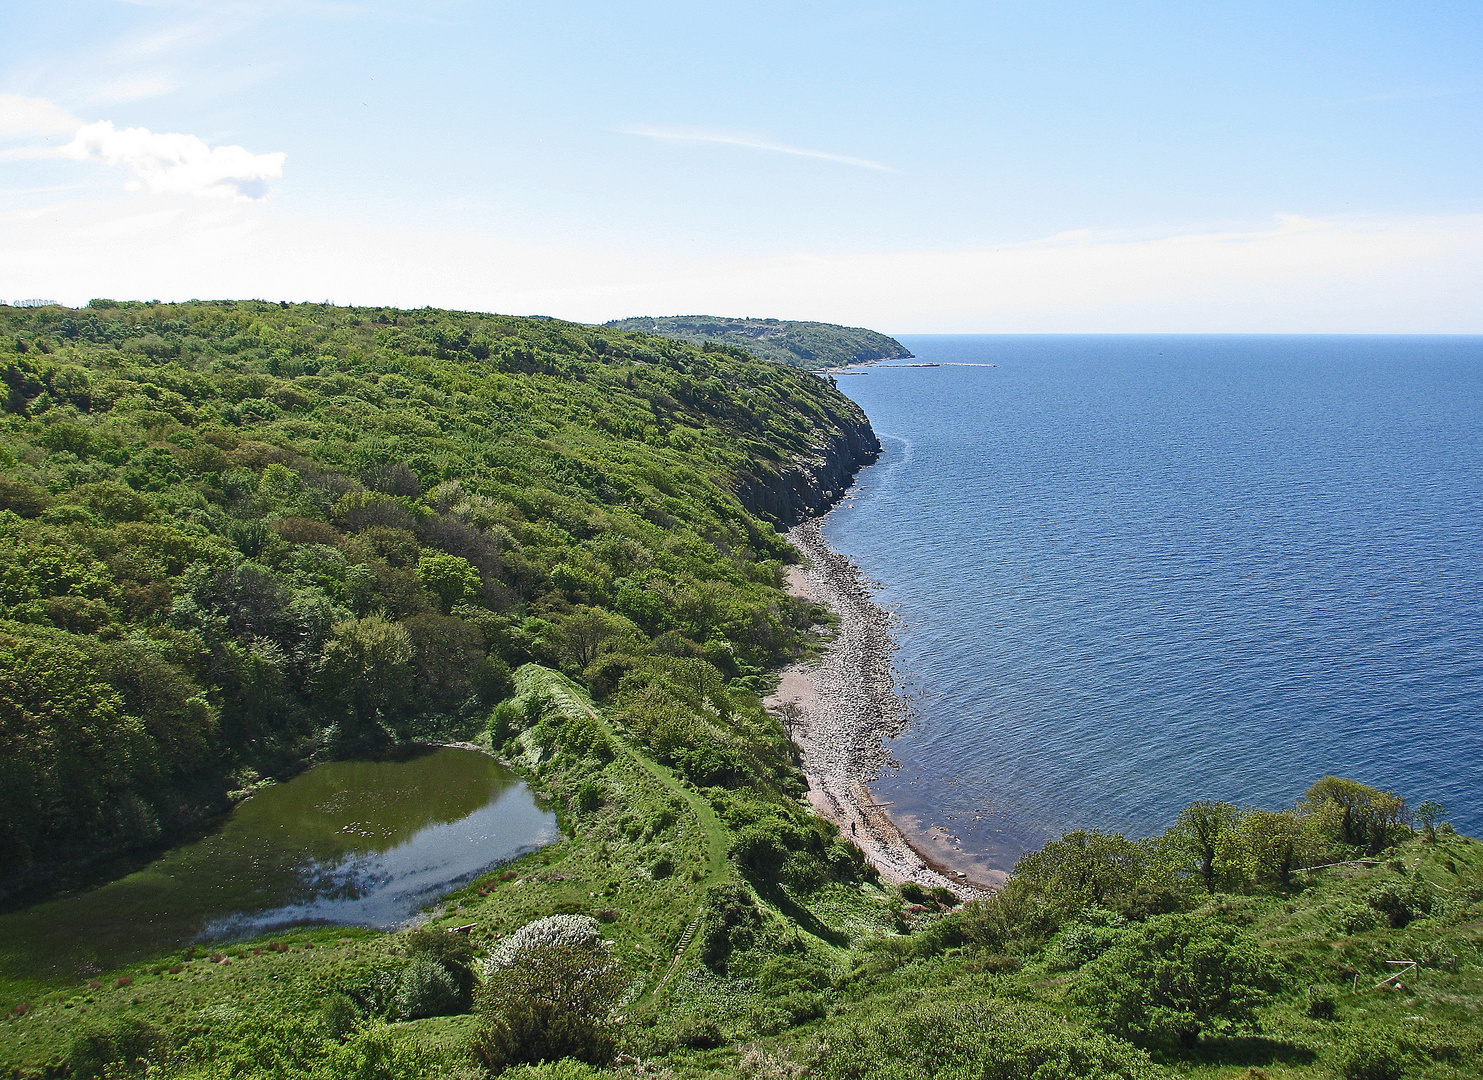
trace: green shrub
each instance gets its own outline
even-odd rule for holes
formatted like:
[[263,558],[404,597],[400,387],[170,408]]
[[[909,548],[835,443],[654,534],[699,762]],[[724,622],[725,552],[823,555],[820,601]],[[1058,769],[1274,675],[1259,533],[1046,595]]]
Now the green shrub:
[[756,1034],[764,1037],[777,1035],[788,1029],[824,1016],[826,1012],[826,1000],[818,993],[795,992],[777,996],[769,996],[751,1010],[747,1021]]
[[1348,903],[1337,906],[1332,913],[1333,925],[1343,934],[1352,934],[1370,931],[1380,926],[1383,920],[1379,912],[1368,904]]
[[513,690],[512,672],[508,663],[498,656],[486,656],[478,662],[470,676],[470,685],[482,702],[502,702]]
[[1092,908],[1083,913],[1077,920],[1061,930],[1046,948],[1046,959],[1051,966],[1065,970],[1079,968],[1106,952],[1120,937],[1128,922],[1121,914],[1098,908]]
[[540,723],[552,706],[552,701],[548,691],[542,688],[524,698],[523,705],[523,719],[525,727],[530,727]]
[[0,509],[8,509],[23,518],[33,518],[39,516],[49,505],[51,500],[47,493],[32,485],[13,477],[0,475]]
[[1090,830],[1070,832],[1020,859],[1015,868],[1015,878],[1043,904],[1063,919],[1072,918],[1087,908],[1099,907],[1122,911],[1129,911],[1141,889],[1152,887],[1160,876],[1151,858],[1148,846],[1119,835]]
[[1152,1080],[1158,1074],[1146,1055],[1134,1047],[1100,1033],[1075,1026],[1048,1011],[1019,1003],[989,1001],[950,1005],[922,1005],[867,1027],[852,1027],[832,1035],[820,1045],[812,1069],[817,1075],[834,1080],[921,1080],[971,1078],[978,1080]]
[[1460,966],[1461,958],[1448,943],[1441,941],[1433,941],[1421,950],[1422,963],[1428,966],[1451,972],[1456,972]]
[[1436,898],[1431,889],[1424,881],[1411,880],[1402,882],[1388,882],[1372,889],[1365,897],[1366,903],[1386,918],[1392,928],[1402,928],[1416,919],[1426,917],[1432,913]]
[[429,928],[421,928],[408,934],[405,948],[410,961],[429,960],[438,965],[452,981],[457,995],[457,1006],[451,1012],[464,1012],[471,1007],[476,980],[472,968],[476,952],[467,935],[440,931]]
[[363,1018],[360,1010],[348,996],[342,993],[331,994],[322,1005],[320,1015],[321,1024],[328,1035],[336,1039],[344,1039],[357,1027]]
[[505,1073],[506,1080],[598,1080],[603,1075],[590,1065],[583,1062],[569,1059],[562,1059],[545,1064],[523,1066]]
[[1054,934],[1059,927],[1060,917],[1032,885],[1013,876],[1005,886],[990,896],[967,904],[960,916],[967,940],[991,952],[1011,952],[1033,948]]
[[569,720],[564,726],[562,740],[565,747],[578,756],[591,758],[601,762],[611,761],[614,753],[611,742],[600,724],[589,717],[583,716]]
[[[184,1071],[186,1076],[246,1080],[284,1077],[298,1080],[314,1073],[328,1077],[327,1059],[341,1044],[327,1037],[321,1018],[280,1013],[256,1007],[235,1018],[190,1028],[189,1035],[173,1056],[184,1065],[194,1065],[197,1069]],[[376,1038],[374,1031],[385,1031],[385,1025],[373,1020],[366,1029],[349,1032],[347,1040],[362,1044],[365,1037]]]
[[762,926],[762,917],[750,892],[742,885],[723,883],[711,887],[707,892],[704,903],[704,910],[699,928],[703,962],[714,971],[724,973],[732,953],[750,948],[755,942]]
[[670,1046],[696,1050],[712,1050],[726,1045],[727,1039],[720,1027],[713,1018],[698,1016],[691,1014],[682,1017],[675,1022],[667,1033],[668,1037],[666,1041]]
[[410,960],[401,974],[395,997],[395,1010],[399,1018],[409,1020],[455,1014],[463,1011],[464,1005],[458,984],[446,968],[431,957],[419,956]]
[[1333,988],[1312,986],[1308,988],[1306,1012],[1310,1018],[1324,1020],[1333,1020],[1337,1014],[1337,997]]
[[789,855],[789,851],[775,831],[763,824],[749,826],[737,834],[729,854],[741,867],[764,879],[776,879]]
[[884,936],[868,938],[857,946],[855,974],[875,977],[892,971],[919,958],[917,942],[913,936]]
[[[436,1055],[412,1040],[400,1039],[383,1023],[376,1022],[354,1032],[342,1043],[332,1043],[325,1047],[309,1074],[310,1080],[420,1080],[438,1073],[434,1071],[441,1064]],[[263,1070],[261,1075],[282,1076],[281,1072]]]
[[1383,1035],[1368,1034],[1356,1037],[1342,1045],[1338,1054],[1336,1072],[1340,1080],[1401,1080],[1405,1072],[1403,1054],[1394,1041]]
[[1256,1010],[1277,987],[1276,967],[1254,940],[1241,934],[1236,927],[1200,915],[1168,915],[1155,917],[1133,929],[1095,961],[1087,965],[1072,997],[1114,1033],[1138,1041],[1169,1041],[1188,1048],[1205,1032],[1249,1029],[1255,1026]]
[[758,989],[769,995],[783,994],[796,991],[814,991],[827,989],[832,981],[828,967],[811,957],[784,954],[771,957],[765,962],[757,973]]
[[589,814],[600,808],[604,800],[604,787],[599,783],[591,780],[582,782],[578,787],[573,802],[573,806],[578,813]]
[[610,1064],[616,1053],[619,1028],[616,1007],[627,981],[618,965],[599,947],[555,945],[521,950],[518,962],[491,968],[478,998],[479,1027],[471,1048],[478,1060],[493,1073],[514,1065],[543,1063],[569,1057],[600,1068]]
[[493,746],[501,747],[523,727],[524,712],[516,699],[508,699],[500,702],[491,712],[486,725]]
[[908,881],[900,884],[899,891],[902,899],[909,903],[924,904],[929,901],[929,894],[919,883]]
[[165,1039],[158,1029],[139,1019],[120,1019],[105,1025],[88,1029],[78,1034],[73,1040],[68,1057],[69,1075],[75,1078],[99,1078],[126,1073],[143,1072],[150,1063],[157,1060],[166,1049]]

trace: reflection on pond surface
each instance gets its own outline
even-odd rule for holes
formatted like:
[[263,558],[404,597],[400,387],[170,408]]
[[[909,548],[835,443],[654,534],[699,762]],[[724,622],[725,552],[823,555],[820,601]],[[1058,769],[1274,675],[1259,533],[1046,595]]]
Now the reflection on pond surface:
[[120,966],[158,951],[194,941],[242,937],[293,924],[317,922],[390,928],[442,894],[491,866],[556,838],[555,818],[514,774],[486,754],[442,747],[397,760],[332,762],[319,765],[286,783],[264,789],[240,805],[218,830],[196,842],[173,849],[142,870],[78,895],[48,901],[0,917],[0,961],[11,974],[43,978],[67,978]]

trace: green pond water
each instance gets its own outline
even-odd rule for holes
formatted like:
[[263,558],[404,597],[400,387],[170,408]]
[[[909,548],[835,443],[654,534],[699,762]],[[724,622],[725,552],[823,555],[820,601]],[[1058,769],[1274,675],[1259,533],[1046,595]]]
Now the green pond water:
[[511,771],[483,753],[441,747],[392,760],[331,762],[316,766],[288,782],[263,789],[239,805],[217,830],[196,841],[173,849],[138,871],[78,893],[0,915],[0,964],[7,976],[34,979],[69,979],[107,971],[187,943],[239,939],[293,925],[319,923],[389,928],[406,920],[441,895],[496,864],[556,839],[556,818]]

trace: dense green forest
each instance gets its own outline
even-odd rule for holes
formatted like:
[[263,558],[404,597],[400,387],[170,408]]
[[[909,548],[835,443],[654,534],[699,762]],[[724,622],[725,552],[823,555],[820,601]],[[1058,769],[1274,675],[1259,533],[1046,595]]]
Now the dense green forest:
[[1483,1063],[1483,846],[1450,830],[1443,807],[1326,776],[1284,810],[1195,801],[1156,838],[1075,831],[1023,858],[1003,890],[972,900],[878,879],[854,848],[800,800],[805,784],[782,724],[759,704],[773,668],[816,647],[828,615],[780,588],[790,549],[762,508],[786,518],[841,486],[825,459],[867,460],[873,448],[860,414],[823,379],[730,349],[555,322],[458,313],[255,303],[95,304],[0,312],[0,367],[5,379],[0,566],[0,854],[12,889],[75,857],[161,843],[259,785],[326,756],[458,738],[504,756],[558,808],[561,838],[452,892],[418,928],[395,933],[306,925],[252,940],[214,941],[57,981],[0,959],[0,1072],[11,1076],[582,1080],[717,1075],[753,1080],[1463,1079]]
[[671,317],[641,317],[616,320],[604,324],[609,328],[660,335],[699,344],[710,342],[736,346],[758,356],[793,366],[814,369],[837,367],[876,360],[909,358],[913,355],[895,339],[871,330],[816,322],[709,316],[675,316]]

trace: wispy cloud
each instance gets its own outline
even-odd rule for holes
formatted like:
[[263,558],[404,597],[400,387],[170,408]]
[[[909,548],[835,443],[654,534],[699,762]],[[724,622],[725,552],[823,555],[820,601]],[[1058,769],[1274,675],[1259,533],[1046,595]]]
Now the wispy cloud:
[[285,153],[255,154],[239,146],[210,146],[194,134],[155,133],[143,128],[116,129],[110,120],[81,126],[70,143],[54,152],[60,156],[131,168],[136,179],[128,185],[131,190],[243,199],[254,201],[267,197],[269,181],[281,177]]
[[0,188],[0,196],[23,196],[41,194],[52,194],[83,189],[86,185],[76,184],[55,185],[27,188]]
[[177,86],[168,75],[153,73],[124,76],[93,88],[90,94],[92,100],[110,103],[130,102],[159,96],[172,92]]
[[67,110],[44,98],[30,98],[17,95],[0,95],[0,138],[55,134],[68,131],[75,131],[83,122],[71,115]]
[[886,165],[872,160],[797,147],[777,142],[760,136],[689,129],[664,128],[640,125],[632,125],[612,129],[619,133],[663,140],[727,145],[828,161],[877,171],[892,172],[897,171]]

